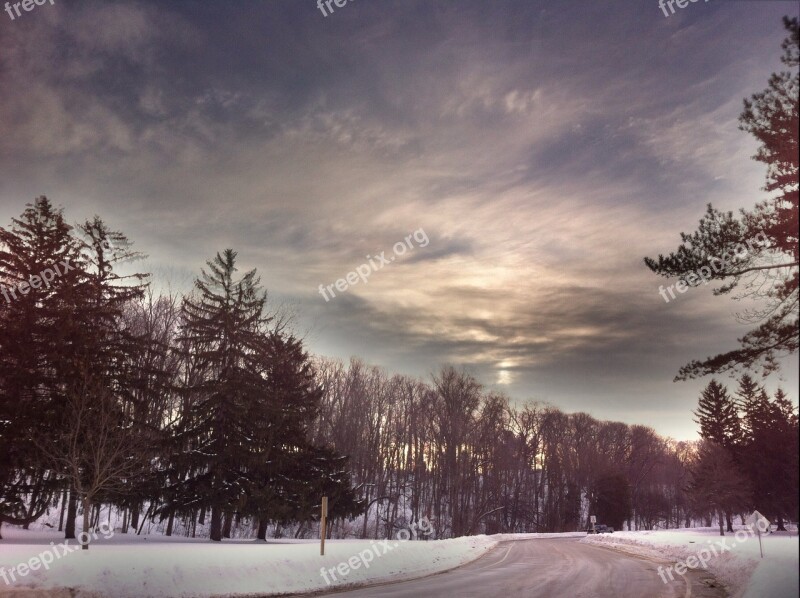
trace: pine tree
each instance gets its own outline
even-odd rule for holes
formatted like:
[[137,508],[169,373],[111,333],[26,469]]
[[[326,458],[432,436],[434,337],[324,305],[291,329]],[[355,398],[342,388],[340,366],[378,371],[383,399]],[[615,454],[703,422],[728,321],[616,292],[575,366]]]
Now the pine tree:
[[0,526],[4,521],[23,525],[38,518],[48,506],[51,494],[60,483],[56,472],[52,472],[44,456],[30,445],[33,437],[44,443],[52,442],[58,430],[63,427],[63,357],[73,351],[73,339],[79,327],[75,317],[79,310],[74,289],[86,284],[82,266],[81,244],[74,236],[61,211],[53,207],[47,197],[40,197],[27,206],[20,218],[13,219],[10,229],[0,228],[0,357],[0,467]]
[[751,494],[747,478],[737,473],[735,465],[728,450],[713,441],[703,440],[700,446],[697,458],[690,468],[691,476],[688,491],[696,514],[714,512],[718,518],[720,535],[724,536],[723,517],[728,512],[739,512],[749,505]]
[[196,373],[187,387],[187,402],[178,437],[182,454],[175,459],[174,482],[168,509],[211,509],[210,538],[216,542],[222,539],[223,514],[242,507],[250,489],[254,457],[258,457],[258,447],[253,446],[254,437],[263,423],[258,415],[256,406],[267,390],[260,366],[268,352],[266,330],[269,320],[264,314],[266,295],[261,293],[255,269],[236,279],[236,253],[229,249],[206,263],[208,267],[195,282],[196,296],[184,298],[180,339]]
[[700,424],[700,433],[702,438],[712,441],[730,451],[734,449],[741,440],[741,428],[735,403],[728,393],[727,388],[712,379],[701,394],[698,405],[698,409],[694,412],[698,419],[694,421]]
[[214,258],[195,283],[196,294],[184,299],[179,341],[184,360],[186,385],[172,462],[168,472],[170,482],[160,514],[211,509],[210,538],[219,542],[234,517],[250,516],[259,519],[259,538],[264,538],[268,521],[289,521],[309,518],[308,505],[319,498],[318,491],[330,491],[336,501],[335,514],[352,513],[355,503],[341,459],[326,449],[312,445],[308,439],[308,427],[316,416],[321,395],[312,366],[299,341],[271,325],[271,318],[265,315],[266,293],[261,291],[255,269],[236,278],[236,253],[229,249]]
[[137,273],[121,275],[116,266],[138,259],[140,254],[130,251],[130,243],[122,233],[110,230],[98,216],[78,226],[77,230],[83,235],[81,269],[84,283],[69,288],[71,298],[76,307],[73,327],[69,336],[71,351],[62,357],[60,378],[64,386],[65,400],[65,422],[70,426],[57,436],[57,446],[49,452],[51,460],[65,475],[83,504],[83,529],[89,527],[89,514],[94,504],[118,499],[130,486],[134,478],[140,478],[148,469],[149,457],[144,449],[151,445],[152,437],[134,423],[133,411],[130,407],[129,394],[135,376],[129,367],[142,344],[125,329],[124,314],[126,306],[143,295],[148,275]]
[[[699,418],[695,421],[701,425],[701,437],[718,445],[728,452],[733,467],[737,466],[742,435],[741,426],[735,401],[728,394],[727,389],[713,379],[702,392],[697,411],[694,414]],[[733,512],[727,509],[725,513],[728,532],[733,532]]]
[[762,387],[756,383],[752,377],[746,373],[739,379],[739,386],[735,392],[736,398],[736,405],[741,417],[742,435],[747,437],[748,431],[748,423],[747,412],[751,405],[757,402],[761,394]]
[[785,531],[784,522],[784,516],[790,520],[797,521],[800,510],[800,430],[798,426],[798,419],[797,408],[792,405],[784,391],[778,388],[774,397],[774,407],[776,416],[775,439],[774,446],[783,448],[782,454],[775,450],[774,462],[776,469],[776,479],[781,481],[776,490],[778,494],[777,500],[779,509],[776,515],[779,531]]
[[784,518],[795,519],[798,513],[798,425],[796,410],[786,398],[785,393],[779,389],[772,401],[764,390],[745,405],[746,431],[743,450],[745,468],[753,489],[755,507],[769,517],[777,520],[779,529],[784,530]]
[[784,24],[789,34],[783,44],[784,54],[781,61],[791,70],[771,75],[767,89],[746,101],[740,120],[741,129],[752,134],[761,143],[755,159],[768,165],[765,189],[772,197],[759,203],[750,211],[741,210],[739,217],[714,209],[710,204],[695,233],[681,233],[681,244],[675,252],[657,259],[645,258],[646,266],[661,276],[682,278],[690,286],[698,286],[709,280],[721,281],[722,285],[713,292],[717,295],[726,294],[743,285],[745,295],[761,297],[766,305],[762,310],[747,315],[758,325],[739,339],[739,348],[701,360],[694,360],[680,369],[676,380],[701,377],[706,375],[760,366],[764,375],[779,369],[780,359],[798,350],[798,290],[800,286],[800,249],[798,229],[798,202],[800,182],[798,178],[798,93],[800,89],[800,35],[797,18],[784,18]]
[[320,496],[329,496],[328,514],[331,519],[353,515],[360,510],[360,506],[351,488],[350,477],[346,470],[347,458],[338,455],[330,448],[313,445],[309,440],[308,426],[316,419],[322,393],[309,359],[303,350],[300,341],[292,337],[274,332],[269,336],[270,350],[264,371],[269,390],[258,406],[263,425],[256,436],[262,444],[264,457],[255,467],[253,489],[244,511],[259,520],[259,539],[265,539],[267,521],[308,521],[318,514]]

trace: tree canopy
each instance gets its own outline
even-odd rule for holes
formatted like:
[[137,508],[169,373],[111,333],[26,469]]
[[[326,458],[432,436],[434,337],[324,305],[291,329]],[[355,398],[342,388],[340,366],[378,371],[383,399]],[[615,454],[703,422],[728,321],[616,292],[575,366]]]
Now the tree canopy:
[[767,164],[765,191],[771,195],[749,210],[741,209],[738,215],[719,211],[709,204],[694,233],[681,233],[681,246],[667,256],[661,255],[656,259],[645,258],[645,263],[653,272],[666,277],[679,277],[691,288],[710,280],[720,282],[714,293],[721,296],[740,288],[740,295],[761,299],[761,308],[744,316],[757,326],[739,339],[739,348],[700,360],[692,360],[680,369],[676,381],[718,373],[760,368],[763,375],[778,370],[781,357],[796,353],[798,348],[798,266],[800,259],[798,248],[798,95],[800,87],[800,38],[797,18],[785,18],[784,23],[789,35],[783,43],[783,64],[790,70],[772,74],[765,90],[745,100],[739,128],[753,135],[761,143],[754,159]]

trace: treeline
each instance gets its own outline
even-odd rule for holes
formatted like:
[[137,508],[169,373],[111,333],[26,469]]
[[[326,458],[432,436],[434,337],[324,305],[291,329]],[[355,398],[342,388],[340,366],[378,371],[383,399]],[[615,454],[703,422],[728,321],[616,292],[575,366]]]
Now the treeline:
[[734,394],[716,380],[712,380],[702,392],[696,413],[703,441],[691,466],[690,497],[698,513],[706,512],[705,523],[709,527],[715,515],[723,536],[725,522],[731,533],[733,516],[758,510],[769,519],[776,522],[778,530],[785,531],[784,521],[797,521],[800,502],[800,491],[798,450],[800,442],[797,411],[780,388],[772,397],[746,373],[741,378]]
[[207,526],[211,540],[221,540],[236,522],[247,517],[263,539],[270,524],[308,521],[317,513],[320,495],[329,495],[331,518],[356,514],[360,509],[346,473],[346,459],[327,447],[310,443],[307,429],[316,416],[321,393],[310,361],[300,342],[287,331],[281,319],[267,313],[266,298],[254,270],[238,276],[232,250],[217,255],[195,281],[195,290],[183,298],[153,296],[144,273],[120,273],[139,257],[124,234],[110,230],[98,216],[73,228],[45,197],[35,200],[8,229],[0,228],[0,418],[0,522],[28,525],[61,502],[61,523],[68,538],[74,538],[77,510],[82,509],[84,531],[97,524],[101,505],[114,506],[122,515],[121,530],[141,529],[142,520],[166,520],[169,534],[175,519]]
[[771,399],[747,377],[734,403],[715,381],[704,392],[698,412],[704,443],[678,442],[660,437],[649,427],[597,420],[584,413],[566,414],[544,403],[511,404],[506,396],[485,389],[470,374],[445,365],[427,381],[389,373],[355,359],[349,363],[309,357],[281,314],[271,311],[255,271],[237,273],[235,252],[227,249],[209,261],[186,296],[156,295],[133,265],[141,256],[122,233],[110,230],[99,217],[72,227],[46,198],[38,198],[8,229],[0,228],[0,522],[27,526],[48,514],[59,517],[58,528],[73,539],[79,513],[85,530],[97,525],[103,507],[122,533],[138,533],[151,524],[164,533],[221,538],[316,535],[321,496],[328,496],[332,537],[390,537],[401,527],[428,517],[437,538],[483,533],[575,531],[587,528],[590,514],[614,528],[646,529],[686,526],[737,515],[754,507],[775,518],[797,516],[797,417],[782,392]]
[[693,515],[687,495],[688,467],[694,444],[663,439],[649,427],[597,420],[584,413],[565,414],[554,407],[536,403],[514,407],[505,396],[484,390],[472,376],[445,366],[428,382],[391,374],[353,359],[348,366],[336,360],[320,359],[317,366],[324,391],[320,414],[313,429],[315,442],[328,443],[349,456],[353,478],[368,509],[357,530],[345,521],[339,523],[340,534],[355,533],[364,537],[388,537],[410,518],[429,517],[438,537],[507,532],[557,532],[587,529],[589,514],[596,514],[599,522],[621,529],[624,521],[636,528],[689,526]]

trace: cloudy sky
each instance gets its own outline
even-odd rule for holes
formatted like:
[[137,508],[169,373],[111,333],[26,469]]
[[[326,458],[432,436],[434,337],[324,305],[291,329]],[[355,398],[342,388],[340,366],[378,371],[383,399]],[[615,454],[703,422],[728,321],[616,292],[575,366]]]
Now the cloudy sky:
[[[108,2],[54,0],[12,19],[0,12],[0,224],[5,226],[37,195],[48,195],[73,222],[98,214],[150,256],[143,267],[155,273],[157,283],[184,290],[207,258],[229,246],[238,251],[242,268],[257,267],[274,301],[291,305],[311,352],[347,358],[353,354],[397,372],[427,377],[441,363],[463,364],[485,384],[520,400],[536,399],[601,418],[646,424],[679,439],[697,436],[690,415],[703,381],[671,382],[685,361],[728,350],[749,327],[736,319],[742,303],[712,296],[710,287],[695,289],[666,304],[657,289],[668,282],[647,271],[641,259],[675,249],[681,232],[693,230],[708,201],[725,210],[751,206],[763,197],[764,167],[750,159],[757,145],[736,126],[743,98],[764,88],[770,73],[780,68],[781,16],[797,14],[797,2],[695,2],[666,18],[656,1],[354,0],[325,17],[312,0]],[[327,302],[318,291],[382,252],[397,259]],[[783,385],[797,401],[797,357],[768,386]],[[394,257],[394,245],[421,228],[428,241]]]

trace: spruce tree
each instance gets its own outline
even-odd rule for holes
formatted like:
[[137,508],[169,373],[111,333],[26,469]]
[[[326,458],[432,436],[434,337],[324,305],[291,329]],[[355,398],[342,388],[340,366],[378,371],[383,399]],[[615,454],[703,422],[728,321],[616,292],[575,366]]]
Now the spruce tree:
[[197,509],[211,511],[210,538],[218,542],[226,534],[222,524],[247,515],[259,520],[259,537],[264,538],[268,521],[294,521],[310,517],[307,506],[319,497],[319,492],[327,491],[334,495],[336,515],[353,512],[355,503],[341,459],[326,449],[309,444],[308,427],[316,416],[322,393],[301,342],[271,325],[271,318],[265,314],[266,293],[262,291],[254,269],[237,278],[236,253],[228,249],[214,258],[195,283],[196,293],[184,299],[179,339],[185,367],[185,387],[172,463],[167,473],[170,481],[160,513],[190,512]]
[[56,435],[63,428],[64,412],[63,358],[73,352],[73,341],[79,327],[76,317],[80,310],[73,290],[86,284],[82,266],[81,244],[64,218],[62,211],[54,207],[46,197],[39,197],[17,218],[13,218],[10,229],[0,228],[0,455],[0,526],[4,521],[23,525],[38,518],[48,506],[51,494],[60,483],[57,472],[53,472],[43,454],[31,445],[31,438],[46,444],[53,442]]
[[745,405],[746,433],[743,449],[743,463],[753,489],[755,508],[778,522],[778,529],[784,530],[784,519],[796,519],[798,512],[798,422],[796,410],[786,398],[785,393],[779,389],[772,401],[765,390],[761,390],[756,397]]
[[236,277],[236,253],[229,249],[206,263],[208,267],[195,282],[196,294],[183,301],[180,341],[195,372],[186,389],[187,397],[178,437],[180,453],[175,460],[170,508],[211,509],[210,538],[215,541],[222,540],[222,516],[227,511],[240,508],[250,490],[254,456],[258,457],[259,447],[254,445],[254,438],[264,426],[256,405],[269,392],[260,368],[269,350],[266,331],[270,319],[264,315],[266,295],[261,292],[255,270],[247,272],[240,278]]
[[259,519],[259,539],[265,539],[266,525],[269,521],[308,521],[318,514],[320,497],[326,495],[329,499],[328,511],[330,519],[354,515],[361,508],[351,488],[350,478],[346,468],[347,458],[337,455],[331,448],[313,445],[309,440],[309,426],[316,418],[322,393],[309,359],[298,339],[274,331],[269,337],[270,350],[264,373],[270,390],[259,406],[259,412],[268,416],[262,419],[262,428],[256,436],[263,444],[264,458],[255,465],[253,490],[245,507],[246,513]]
[[750,405],[757,401],[762,389],[749,374],[745,373],[741,377],[739,381],[739,385],[735,393],[735,400],[737,408],[742,418],[742,431],[745,436],[747,433],[747,421],[746,412]]
[[51,452],[51,460],[60,465],[83,505],[83,529],[88,528],[90,509],[97,503],[119,501],[122,495],[147,472],[151,460],[145,449],[152,445],[153,437],[137,425],[129,396],[137,375],[131,368],[135,356],[141,349],[141,343],[126,328],[123,316],[128,305],[143,295],[148,275],[137,273],[123,275],[118,271],[121,264],[139,259],[141,255],[130,250],[130,242],[122,233],[110,230],[99,216],[76,227],[82,238],[81,274],[84,280],[83,284],[70,287],[71,298],[77,307],[74,318],[76,324],[69,335],[71,351],[62,358],[61,378],[66,399],[65,421],[70,427],[57,436],[57,441],[65,446]]
[[700,424],[700,433],[702,438],[712,441],[732,452],[741,439],[741,428],[736,406],[734,401],[724,386],[712,379],[702,392],[698,404],[698,408],[694,413],[697,417],[696,422]]
[[709,513],[717,514],[720,534],[724,537],[723,518],[726,513],[739,512],[750,504],[750,490],[747,479],[738,472],[729,451],[720,445],[710,440],[703,440],[700,446],[697,457],[690,468],[691,478],[688,491],[696,513]]

